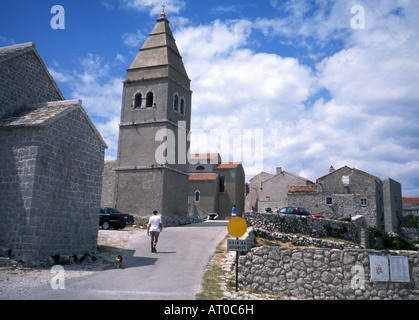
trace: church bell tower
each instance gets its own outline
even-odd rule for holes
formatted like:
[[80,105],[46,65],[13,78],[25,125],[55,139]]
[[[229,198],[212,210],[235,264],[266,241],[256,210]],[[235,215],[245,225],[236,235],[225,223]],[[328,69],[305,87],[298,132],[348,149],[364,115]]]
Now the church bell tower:
[[188,135],[190,130],[191,118],[191,105],[192,93],[188,76],[164,11],[157,20],[157,23],[127,71],[123,90],[116,173],[114,204],[118,210],[132,214],[138,217],[148,217],[154,210],[158,210],[166,219],[186,217],[188,209],[188,191],[189,175],[187,162],[189,147]]

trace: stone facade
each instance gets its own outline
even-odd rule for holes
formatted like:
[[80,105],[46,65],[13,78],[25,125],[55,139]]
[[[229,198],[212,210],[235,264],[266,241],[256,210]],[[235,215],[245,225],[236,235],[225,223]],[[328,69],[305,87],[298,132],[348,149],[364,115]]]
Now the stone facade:
[[50,75],[42,60],[35,49],[35,44],[31,42],[13,46],[0,48],[0,118],[4,118],[10,115],[16,114],[26,107],[27,104],[34,104],[49,101],[53,101],[64,100],[64,97]]
[[285,171],[278,167],[275,175],[268,174],[264,172],[261,173],[250,180],[249,193],[247,196],[247,204],[246,211],[250,211],[252,210],[259,212],[265,212],[265,208],[271,208],[274,212],[277,208],[279,210],[283,207],[288,206],[289,201],[288,196],[288,185],[305,186],[310,186],[315,184],[309,180]]
[[365,219],[361,216],[355,217],[352,222],[347,222],[328,219],[292,215],[288,214],[274,214],[248,213],[247,216],[248,225],[255,229],[259,229],[272,234],[278,232],[290,234],[302,234],[317,238],[324,237],[332,237],[347,240],[361,245],[365,248],[368,242]]
[[102,189],[101,202],[101,206],[108,207],[113,207],[114,205],[114,194],[116,174],[116,160],[106,160],[104,163],[103,178]]
[[401,184],[393,179],[387,179],[383,181],[383,203],[384,225],[384,232],[393,232],[397,233],[401,230],[398,229],[403,225],[403,214],[402,195]]
[[[239,262],[239,284],[247,289],[268,293],[276,293],[286,299],[335,300],[419,300],[419,256],[418,252],[402,251],[380,251],[357,249],[336,250],[336,249],[272,247],[260,247],[252,249],[250,253],[240,257]],[[382,282],[372,281],[370,275],[370,259],[372,255],[381,256],[402,256],[407,257],[409,270],[410,282],[403,282],[388,281]]]
[[49,259],[51,256],[81,254],[94,252],[97,246],[98,214],[102,185],[102,177],[105,143],[83,109],[80,100],[64,101],[62,95],[36,51],[33,43],[0,48],[0,84],[2,93],[0,99],[0,206],[0,245],[16,260],[27,262]]
[[192,154],[194,164],[189,165],[190,176],[189,177],[189,204],[197,207],[207,213],[217,213],[220,219],[230,216],[233,205],[237,205],[236,206],[239,217],[244,210],[244,202],[245,174],[241,163],[222,162],[219,153],[210,153],[206,154]]
[[0,125],[0,138],[3,142],[0,147],[0,202],[3,208],[1,212],[0,239],[1,246],[9,248],[14,259],[24,261],[41,260],[57,254],[81,254],[95,252],[97,244],[98,214],[102,184],[102,175],[105,144],[98,137],[86,119],[87,115],[82,109],[80,101],[65,101],[53,103],[47,103],[35,106],[23,116],[3,120]]
[[294,190],[290,189],[288,195],[288,201],[290,206],[300,206],[306,208],[310,213],[322,215],[330,219],[349,218],[358,215],[364,216],[370,226],[384,227],[383,202],[383,188],[381,180],[376,177],[357,169],[345,166],[337,170],[332,169],[329,174],[317,179],[317,190],[304,190],[306,189]]

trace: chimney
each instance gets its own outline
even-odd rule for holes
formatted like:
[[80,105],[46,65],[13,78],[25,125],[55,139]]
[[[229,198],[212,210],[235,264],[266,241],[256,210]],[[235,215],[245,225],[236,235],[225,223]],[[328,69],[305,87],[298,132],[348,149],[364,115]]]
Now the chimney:
[[334,167],[332,165],[329,169],[329,173],[331,173],[335,171]]
[[278,174],[282,173],[282,167],[277,167],[276,170],[276,174]]

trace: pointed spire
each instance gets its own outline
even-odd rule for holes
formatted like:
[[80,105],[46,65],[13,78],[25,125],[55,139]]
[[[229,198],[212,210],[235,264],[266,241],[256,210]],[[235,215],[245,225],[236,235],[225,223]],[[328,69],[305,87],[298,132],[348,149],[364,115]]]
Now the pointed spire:
[[[157,23],[144,43],[136,57],[127,71],[133,73],[129,78],[133,80],[138,80],[140,76],[143,79],[149,79],[162,76],[163,69],[166,68],[171,70],[175,70],[177,74],[182,76],[186,82],[190,82],[183,63],[182,58],[177,47],[176,43],[169,25],[171,22],[166,19],[166,15],[163,8],[159,18],[157,19]],[[169,70],[165,74],[170,74]]]

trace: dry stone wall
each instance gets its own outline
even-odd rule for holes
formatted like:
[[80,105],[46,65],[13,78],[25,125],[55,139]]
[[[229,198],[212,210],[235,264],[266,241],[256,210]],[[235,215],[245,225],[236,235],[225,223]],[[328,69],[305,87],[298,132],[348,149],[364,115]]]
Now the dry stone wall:
[[[419,299],[419,253],[407,251],[381,251],[358,249],[348,249],[342,250],[318,248],[259,247],[253,249],[247,254],[239,258],[239,284],[247,289],[267,293],[276,293],[287,299],[332,300],[380,300],[384,299],[397,300],[414,300]],[[407,257],[410,282],[387,281],[381,282],[371,280],[370,256],[402,256]]]
[[275,214],[249,213],[247,217],[248,224],[255,229],[259,229],[264,230],[270,233],[279,232],[297,234],[302,234],[317,238],[326,237],[332,237],[339,238],[361,244],[363,235],[362,224],[361,218],[358,222],[346,222],[327,219],[293,215],[285,214]]

